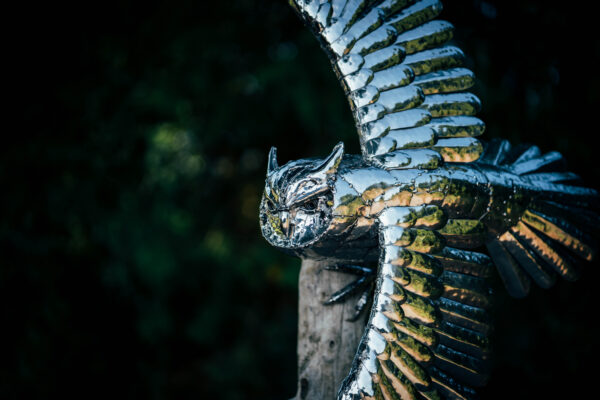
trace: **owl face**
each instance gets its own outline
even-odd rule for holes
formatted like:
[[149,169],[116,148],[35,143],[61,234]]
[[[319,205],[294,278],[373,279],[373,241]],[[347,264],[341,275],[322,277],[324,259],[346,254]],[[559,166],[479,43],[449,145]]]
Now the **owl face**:
[[332,188],[335,181],[336,172],[343,156],[343,144],[339,143],[334,149],[330,156],[323,160],[304,159],[290,162],[281,167],[277,166],[276,149],[272,148],[269,155],[267,175],[265,189],[260,208],[260,222],[263,235],[273,246],[288,249],[298,249],[307,247],[319,240],[325,233],[331,222],[332,216],[333,195]]

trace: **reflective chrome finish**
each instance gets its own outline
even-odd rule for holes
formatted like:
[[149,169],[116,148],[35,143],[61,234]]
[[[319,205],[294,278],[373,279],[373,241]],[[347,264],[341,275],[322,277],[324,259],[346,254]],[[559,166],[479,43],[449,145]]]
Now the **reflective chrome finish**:
[[[259,210],[262,233],[271,245],[302,258],[330,259],[333,270],[358,275],[357,280],[331,296],[327,303],[342,301],[351,293],[361,292],[357,313],[372,299],[371,314],[350,372],[338,392],[338,400],[363,399],[474,398],[474,388],[485,384],[488,374],[490,320],[487,310],[493,295],[486,281],[495,265],[511,296],[526,296],[532,281],[543,287],[550,287],[558,276],[574,281],[579,275],[578,262],[595,257],[600,220],[598,192],[581,186],[578,176],[563,170],[561,155],[555,152],[544,154],[536,147],[512,149],[507,141],[493,141],[484,145],[476,138],[484,132],[485,124],[475,116],[481,107],[479,99],[466,91],[474,85],[474,74],[465,68],[462,50],[446,44],[454,30],[449,22],[434,20],[442,10],[438,0],[296,0],[291,3],[322,43],[353,110],[363,156],[346,156],[340,143],[327,158],[298,160],[279,166],[274,148],[269,155],[265,190]],[[486,245],[489,255],[472,251]],[[376,287],[370,296],[373,280]]]

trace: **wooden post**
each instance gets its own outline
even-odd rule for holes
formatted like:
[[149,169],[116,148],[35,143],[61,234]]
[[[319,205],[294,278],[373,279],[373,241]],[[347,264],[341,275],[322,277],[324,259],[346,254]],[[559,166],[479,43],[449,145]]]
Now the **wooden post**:
[[298,355],[298,387],[295,400],[332,400],[336,398],[337,392],[343,380],[349,372],[352,361],[362,335],[369,310],[365,310],[359,320],[352,322],[347,321],[353,314],[358,294],[344,303],[327,306],[321,304],[332,294],[357,278],[356,276],[322,269],[329,263],[325,261],[303,260],[300,272],[299,287]]

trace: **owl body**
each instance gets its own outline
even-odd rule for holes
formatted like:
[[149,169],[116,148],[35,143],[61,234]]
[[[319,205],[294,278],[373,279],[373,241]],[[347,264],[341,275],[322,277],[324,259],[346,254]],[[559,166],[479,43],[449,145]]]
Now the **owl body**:
[[351,368],[338,393],[338,400],[378,399],[476,399],[475,388],[484,385],[489,375],[491,318],[489,309],[494,297],[487,280],[496,270],[510,296],[526,297],[532,282],[549,289],[558,278],[577,280],[584,262],[593,260],[600,235],[600,197],[594,189],[584,187],[580,178],[567,170],[563,157],[557,152],[543,154],[538,147],[511,146],[507,141],[493,140],[485,144],[478,139],[485,131],[485,123],[475,116],[482,106],[479,99],[468,90],[475,84],[475,76],[466,66],[464,53],[452,43],[453,27],[449,22],[437,19],[443,9],[440,0],[291,0],[292,6],[319,40],[348,99],[360,140],[361,156],[344,155],[343,144],[338,144],[326,159],[301,159],[278,166],[275,147],[269,153],[266,183],[260,210],[260,224],[264,238],[273,246],[297,257],[332,261],[330,269],[359,275],[356,281],[332,295],[327,304],[338,302],[364,289],[357,303],[358,312],[370,303],[370,313]]
[[[328,259],[358,263],[377,261],[379,256],[378,229],[378,218],[385,209],[403,207],[410,210],[426,210],[436,222],[428,227],[440,228],[449,221],[478,221],[470,224],[472,229],[476,225],[477,235],[461,235],[453,235],[451,231],[444,231],[445,238],[464,248],[473,248],[482,245],[486,238],[501,234],[518,221],[527,206],[540,190],[540,185],[514,173],[508,168],[483,162],[463,163],[447,163],[434,170],[414,169],[390,170],[367,164],[358,156],[346,155],[341,157],[335,173],[330,173],[323,188],[311,197],[326,197],[323,207],[312,215],[318,218],[302,218],[291,223],[298,229],[304,224],[323,227],[317,238],[306,242],[298,241],[294,247],[280,241],[282,218],[267,207],[268,197],[264,196],[261,208],[261,224],[264,235],[272,244],[294,255],[307,258]],[[295,181],[311,179],[311,171],[325,160],[306,159],[291,162],[271,173],[281,176],[302,166],[309,166],[305,172],[287,175],[294,177],[290,181],[274,183],[268,179],[265,193],[273,193],[273,198],[282,199],[284,193],[295,185]],[[303,199],[295,208],[303,208],[307,199]]]
[[[327,260],[333,265],[355,265],[354,270],[377,264],[374,292],[363,301],[372,303],[371,314],[350,372],[340,389],[338,399],[351,400],[364,398],[387,399],[393,389],[402,398],[452,398],[458,390],[465,399],[476,395],[472,388],[485,385],[489,372],[489,335],[492,328],[488,312],[493,294],[487,280],[496,268],[510,294],[520,298],[528,293],[531,280],[545,288],[552,286],[557,275],[569,280],[577,279],[579,272],[578,262],[573,255],[590,261],[595,253],[592,238],[572,224],[597,229],[598,214],[583,211],[598,204],[598,194],[593,190],[560,182],[577,182],[573,174],[558,171],[557,156],[542,155],[536,147],[511,149],[507,142],[490,142],[479,161],[467,163],[445,163],[434,169],[389,169],[378,167],[358,156],[344,156],[342,143],[326,158],[297,160],[278,167],[274,148],[270,155],[265,190],[260,209],[260,219],[263,235],[271,244],[288,253],[304,258]],[[370,282],[363,276],[354,287]],[[481,252],[485,245],[489,256]]]

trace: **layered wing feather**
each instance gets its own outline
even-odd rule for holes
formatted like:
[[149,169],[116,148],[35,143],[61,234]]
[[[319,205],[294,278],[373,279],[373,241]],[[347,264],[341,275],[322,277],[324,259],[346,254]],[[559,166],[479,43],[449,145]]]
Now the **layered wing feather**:
[[[381,254],[375,295],[371,315],[350,373],[339,390],[338,398],[345,400],[366,398],[379,399],[437,399],[448,398],[469,399],[476,395],[472,388],[485,384],[488,374],[490,319],[486,310],[490,305],[491,292],[485,279],[491,272],[493,267],[487,255],[449,247],[446,233],[445,227],[454,224],[435,206],[393,207],[383,210],[379,216]],[[469,234],[465,230],[462,241]]]
[[580,272],[580,265],[593,259],[597,252],[597,239],[600,233],[600,198],[595,190],[579,186],[582,180],[575,174],[565,170],[566,164],[562,156],[556,152],[542,153],[537,146],[512,146],[506,141],[494,140],[489,143],[485,152],[477,164],[491,165],[499,169],[515,175],[522,181],[521,186],[531,192],[531,199],[525,207],[518,221],[508,229],[490,240],[486,241],[487,248],[494,261],[509,293],[515,297],[523,297],[528,294],[533,280],[539,287],[548,288],[554,284],[557,276],[572,281],[578,279]]
[[482,152],[482,146],[476,138],[484,131],[484,123],[474,116],[480,109],[480,100],[474,95],[465,91],[474,85],[474,74],[464,67],[464,55],[461,50],[448,44],[453,34],[453,26],[448,22],[435,19],[443,9],[439,0],[386,0],[382,1],[364,0],[296,0],[293,5],[319,38],[348,97],[355,119],[364,158],[372,164],[388,169],[421,168],[434,169],[443,161],[468,162],[476,160]]
[[[477,165],[488,164],[519,178],[519,186],[532,197],[523,207],[521,215],[495,237],[490,237],[488,227],[480,220],[454,219],[438,206],[400,207],[391,194],[369,205],[369,214],[378,218],[381,250],[375,295],[369,320],[350,373],[339,390],[339,399],[407,399],[474,398],[474,388],[487,380],[490,322],[487,310],[491,294],[485,280],[494,268],[487,255],[469,251],[485,244],[509,292],[516,297],[527,294],[532,280],[542,287],[551,287],[557,275],[573,280],[578,276],[577,257],[590,260],[596,252],[594,240],[598,230],[598,199],[596,191],[577,187],[578,177],[555,167],[563,161],[558,153],[543,154],[535,147],[513,152],[506,142],[492,142]],[[483,147],[477,139],[485,129],[484,123],[475,116],[480,108],[480,100],[468,91],[475,82],[474,74],[464,66],[465,57],[460,49],[450,44],[454,30],[450,23],[436,19],[443,8],[439,0],[293,0],[292,4],[319,39],[348,98],[358,131],[363,158],[373,166],[388,170],[438,168],[442,162],[473,162],[482,157]],[[355,172],[364,175],[366,184],[356,188],[365,199],[377,199],[392,182],[370,180],[370,169]],[[409,171],[387,171],[391,173],[405,173]]]

